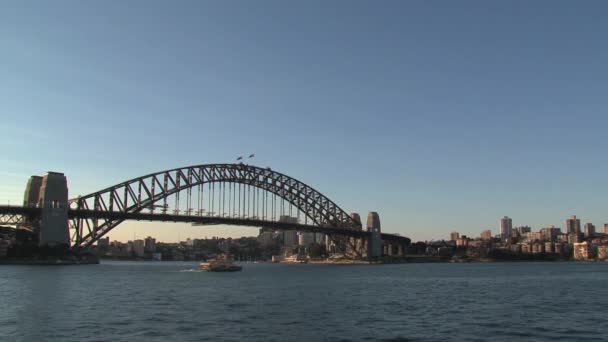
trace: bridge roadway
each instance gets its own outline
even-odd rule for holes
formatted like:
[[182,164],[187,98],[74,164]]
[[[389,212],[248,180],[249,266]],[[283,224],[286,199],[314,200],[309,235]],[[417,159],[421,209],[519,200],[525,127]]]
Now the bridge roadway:
[[[216,224],[245,226],[256,227],[266,227],[281,230],[292,230],[340,235],[352,237],[366,237],[371,234],[364,230],[360,230],[334,227],[309,225],[275,221],[270,221],[253,218],[236,218],[207,216],[166,214],[134,212],[104,211],[88,210],[68,209],[68,216],[70,219],[75,218],[121,220],[150,221],[172,222],[195,223],[207,225]],[[0,205],[0,217],[9,217],[14,219],[8,222],[4,222],[4,224],[13,224],[18,222],[13,218],[19,216],[32,218],[41,215],[41,208]],[[380,237],[384,240],[409,244],[410,239],[399,235],[382,233]]]

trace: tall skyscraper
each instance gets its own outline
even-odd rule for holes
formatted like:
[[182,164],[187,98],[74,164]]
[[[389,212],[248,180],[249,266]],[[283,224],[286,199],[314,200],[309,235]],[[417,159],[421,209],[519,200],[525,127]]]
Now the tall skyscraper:
[[492,239],[492,235],[491,230],[484,230],[483,232],[482,230],[481,237],[480,235],[481,240],[488,241]]
[[580,234],[581,230],[580,219],[578,219],[576,215],[572,215],[569,219],[566,220],[567,232],[568,234],[573,233]]
[[509,238],[511,237],[512,227],[512,219],[506,216],[504,216],[500,221],[500,232],[501,238]]
[[604,226],[604,234],[608,234],[608,223],[605,223]]

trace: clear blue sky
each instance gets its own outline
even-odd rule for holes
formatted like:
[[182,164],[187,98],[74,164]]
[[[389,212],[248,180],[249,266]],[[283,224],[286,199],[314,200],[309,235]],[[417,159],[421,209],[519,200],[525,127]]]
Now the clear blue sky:
[[[608,148],[608,1],[138,1],[0,1],[0,147],[0,202],[20,203],[27,177],[53,169],[67,174],[72,197],[150,172],[198,163],[231,162],[239,155],[257,153],[256,164],[282,171],[319,189],[348,211],[380,212],[384,231],[398,232],[417,239],[446,238],[452,229],[475,236],[484,228],[496,233],[500,216],[510,215],[515,225],[529,224],[538,229],[552,223],[563,228],[565,219],[573,213],[599,226],[608,220],[607,202]],[[207,235],[258,233],[250,228],[215,230],[148,223],[126,224],[110,234],[113,239],[152,234],[166,240]]]

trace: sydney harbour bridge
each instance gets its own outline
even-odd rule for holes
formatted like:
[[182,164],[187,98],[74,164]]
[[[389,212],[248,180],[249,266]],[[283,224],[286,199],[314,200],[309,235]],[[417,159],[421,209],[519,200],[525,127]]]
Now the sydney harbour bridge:
[[241,163],[233,164],[209,164],[184,167],[162,171],[131,179],[90,194],[68,199],[66,177],[60,173],[50,172],[44,177],[32,176],[28,182],[23,206],[0,206],[0,224],[12,225],[31,230],[38,236],[41,244],[69,244],[72,249],[85,249],[126,220],[176,222],[191,223],[197,225],[232,225],[270,228],[276,230],[295,230],[299,232],[323,233],[339,251],[352,258],[372,258],[384,255],[403,255],[405,247],[410,243],[410,239],[399,235],[382,233],[377,215],[371,213],[365,230],[358,214],[349,214],[330,199],[307,184],[274,170]]

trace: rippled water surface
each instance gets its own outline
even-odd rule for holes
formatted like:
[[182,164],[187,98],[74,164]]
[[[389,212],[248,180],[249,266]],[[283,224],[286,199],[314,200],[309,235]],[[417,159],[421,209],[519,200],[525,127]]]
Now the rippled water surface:
[[0,340],[15,341],[345,341],[375,340],[396,341],[486,340],[499,341],[526,340],[605,341],[608,324],[608,263],[407,264],[403,265],[350,266],[263,264],[245,264],[242,273],[211,273],[194,271],[195,263],[104,262],[100,265],[47,267],[39,266],[0,266]]

